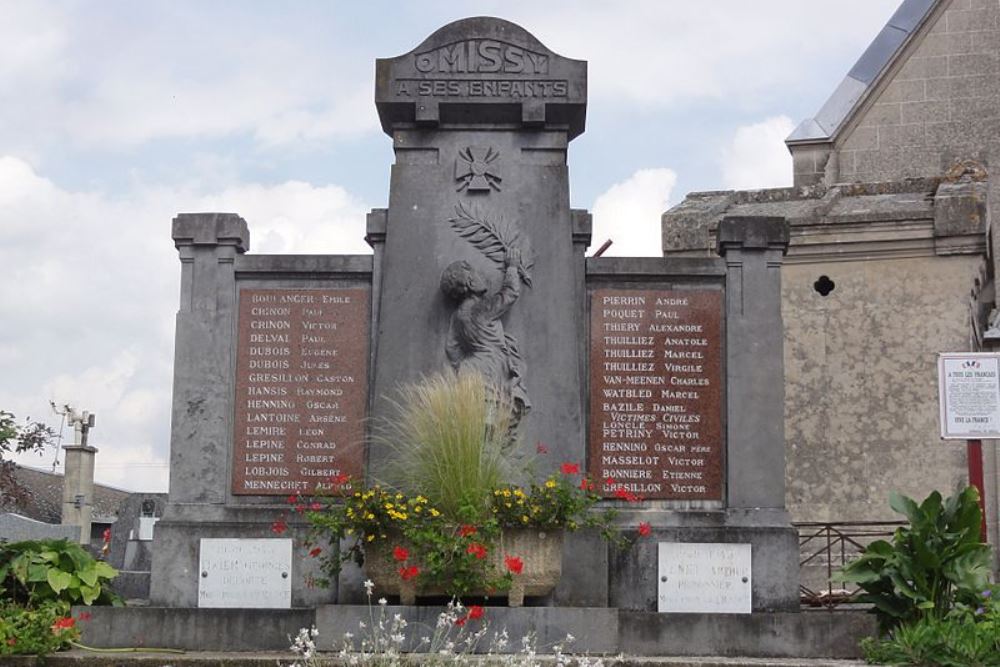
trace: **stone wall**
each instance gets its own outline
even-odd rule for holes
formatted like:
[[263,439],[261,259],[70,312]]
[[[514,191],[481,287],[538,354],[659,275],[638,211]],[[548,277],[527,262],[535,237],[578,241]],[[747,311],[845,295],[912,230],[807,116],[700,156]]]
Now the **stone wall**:
[[[886,501],[891,490],[922,498],[934,488],[946,493],[966,483],[965,443],[939,440],[936,374],[937,351],[968,350],[968,291],[980,265],[978,257],[966,256],[896,259],[867,262],[818,262],[783,267],[783,313],[785,324],[787,505],[795,521],[899,520]],[[826,297],[817,292],[813,284],[825,274],[835,285]]]

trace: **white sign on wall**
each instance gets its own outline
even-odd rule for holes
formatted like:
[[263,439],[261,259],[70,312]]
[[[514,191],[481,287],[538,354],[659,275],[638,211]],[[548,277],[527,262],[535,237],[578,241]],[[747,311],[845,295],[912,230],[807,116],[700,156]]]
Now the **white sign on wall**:
[[659,542],[658,547],[658,611],[672,613],[731,613],[750,614],[752,605],[751,587],[751,544],[713,543],[683,543]]
[[200,540],[198,607],[210,608],[291,608],[291,589],[292,539],[251,539],[205,538]]
[[985,439],[1000,438],[1000,355],[992,353],[941,353],[938,358],[941,437],[945,439]]

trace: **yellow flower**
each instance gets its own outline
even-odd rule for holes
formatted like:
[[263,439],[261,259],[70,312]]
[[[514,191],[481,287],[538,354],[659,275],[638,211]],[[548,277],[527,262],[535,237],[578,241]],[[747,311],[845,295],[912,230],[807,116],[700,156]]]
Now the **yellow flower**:
[[373,542],[375,538],[374,534],[370,534],[366,537],[366,541],[371,542],[372,540]]
[[418,495],[414,500],[418,503],[426,503],[428,502],[427,498],[423,497],[422,495]]
[[503,496],[506,497],[510,497],[511,495],[511,493],[509,489],[504,489],[502,493]]
[[526,515],[522,515],[521,520],[522,518],[522,522],[526,523],[529,521],[529,517]]
[[393,510],[394,506],[392,503],[388,503],[387,501],[384,506],[386,510]]
[[429,511],[432,517],[438,517],[440,514],[440,512],[434,508],[430,508],[430,510]]
[[550,478],[545,483],[546,488],[554,488],[558,485],[554,479]]
[[364,518],[367,520],[374,520],[375,516],[372,512],[368,512],[365,516]]
[[422,511],[422,507],[421,507],[418,505],[413,508],[413,510],[415,513],[419,513]]
[[403,498],[403,494],[401,493],[396,493],[394,497],[397,500],[402,500]]

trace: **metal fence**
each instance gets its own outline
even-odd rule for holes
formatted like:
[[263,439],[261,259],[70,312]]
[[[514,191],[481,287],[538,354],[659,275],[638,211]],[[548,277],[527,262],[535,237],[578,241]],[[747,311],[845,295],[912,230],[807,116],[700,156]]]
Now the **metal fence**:
[[905,526],[907,522],[875,521],[857,521],[853,522],[809,522],[793,523],[799,534],[800,562],[800,600],[802,605],[810,607],[833,608],[841,605],[854,603],[860,589],[844,587],[843,582],[834,581],[834,573],[842,566],[860,555],[867,545],[878,539],[890,539],[897,527]]

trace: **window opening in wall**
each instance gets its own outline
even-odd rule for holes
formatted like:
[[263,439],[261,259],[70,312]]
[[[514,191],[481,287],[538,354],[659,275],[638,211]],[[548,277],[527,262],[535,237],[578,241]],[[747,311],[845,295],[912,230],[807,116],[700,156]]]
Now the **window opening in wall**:
[[835,283],[827,275],[821,275],[813,284],[814,290],[824,297],[831,293],[835,287]]

